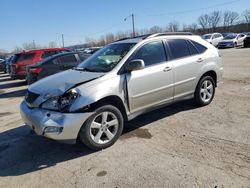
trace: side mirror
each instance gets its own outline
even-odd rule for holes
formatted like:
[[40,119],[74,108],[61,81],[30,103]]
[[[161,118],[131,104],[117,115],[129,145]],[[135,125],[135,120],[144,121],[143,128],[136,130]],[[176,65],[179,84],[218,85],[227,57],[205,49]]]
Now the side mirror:
[[136,59],[131,61],[127,64],[126,69],[126,70],[131,72],[132,71],[144,69],[145,67],[144,61],[140,59]]

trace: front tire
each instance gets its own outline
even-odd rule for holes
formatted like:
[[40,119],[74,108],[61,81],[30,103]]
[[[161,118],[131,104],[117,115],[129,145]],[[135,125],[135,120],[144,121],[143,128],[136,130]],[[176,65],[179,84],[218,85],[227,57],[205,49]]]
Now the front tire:
[[200,106],[205,106],[211,103],[214,97],[215,93],[215,83],[214,79],[210,76],[203,76],[205,77],[201,78],[196,88],[196,90],[194,96],[196,103]]
[[99,150],[104,149],[113,145],[118,139],[122,133],[123,129],[124,121],[123,117],[120,111],[115,107],[111,105],[103,105],[96,109],[93,115],[88,118],[88,119],[83,125],[79,133],[79,137],[82,142],[89,148],[93,150]]

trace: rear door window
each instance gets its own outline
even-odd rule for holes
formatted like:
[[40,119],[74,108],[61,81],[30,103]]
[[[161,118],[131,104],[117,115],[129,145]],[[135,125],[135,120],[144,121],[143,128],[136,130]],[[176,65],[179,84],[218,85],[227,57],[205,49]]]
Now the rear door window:
[[133,60],[138,59],[144,60],[145,66],[150,66],[152,65],[161,63],[167,61],[167,59],[164,47],[162,41],[155,41],[157,42],[153,42],[146,44],[139,49],[133,56]]
[[29,53],[25,54],[20,54],[20,55],[17,60],[18,61],[32,60],[35,56],[35,53]]
[[62,56],[58,58],[58,60],[61,64],[72,63],[76,63],[77,61],[77,60],[74,54],[70,54],[68,55]]
[[171,50],[172,58],[173,59],[177,59],[186,57],[190,56],[190,53],[188,45],[185,39],[169,39],[167,40],[170,50]]

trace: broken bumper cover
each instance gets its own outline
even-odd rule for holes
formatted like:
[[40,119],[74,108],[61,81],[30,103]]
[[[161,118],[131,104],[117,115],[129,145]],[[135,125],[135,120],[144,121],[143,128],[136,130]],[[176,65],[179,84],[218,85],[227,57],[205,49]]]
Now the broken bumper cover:
[[47,137],[51,139],[57,140],[62,142],[74,144],[76,141],[79,131],[83,124],[88,118],[88,117],[92,115],[92,113],[62,113],[48,110],[39,108],[34,108],[32,109],[28,107],[25,101],[23,101],[20,106],[20,112],[23,120],[25,124],[26,124],[30,127],[35,131],[37,135],[41,135]]

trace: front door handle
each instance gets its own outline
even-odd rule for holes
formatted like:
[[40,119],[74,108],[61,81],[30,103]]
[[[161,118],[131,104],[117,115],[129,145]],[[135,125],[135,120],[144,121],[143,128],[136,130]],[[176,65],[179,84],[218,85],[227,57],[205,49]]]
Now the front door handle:
[[203,59],[202,58],[198,58],[197,62],[203,62]]
[[172,71],[172,67],[168,66],[166,67],[165,67],[163,71],[166,72],[170,71],[171,69]]

